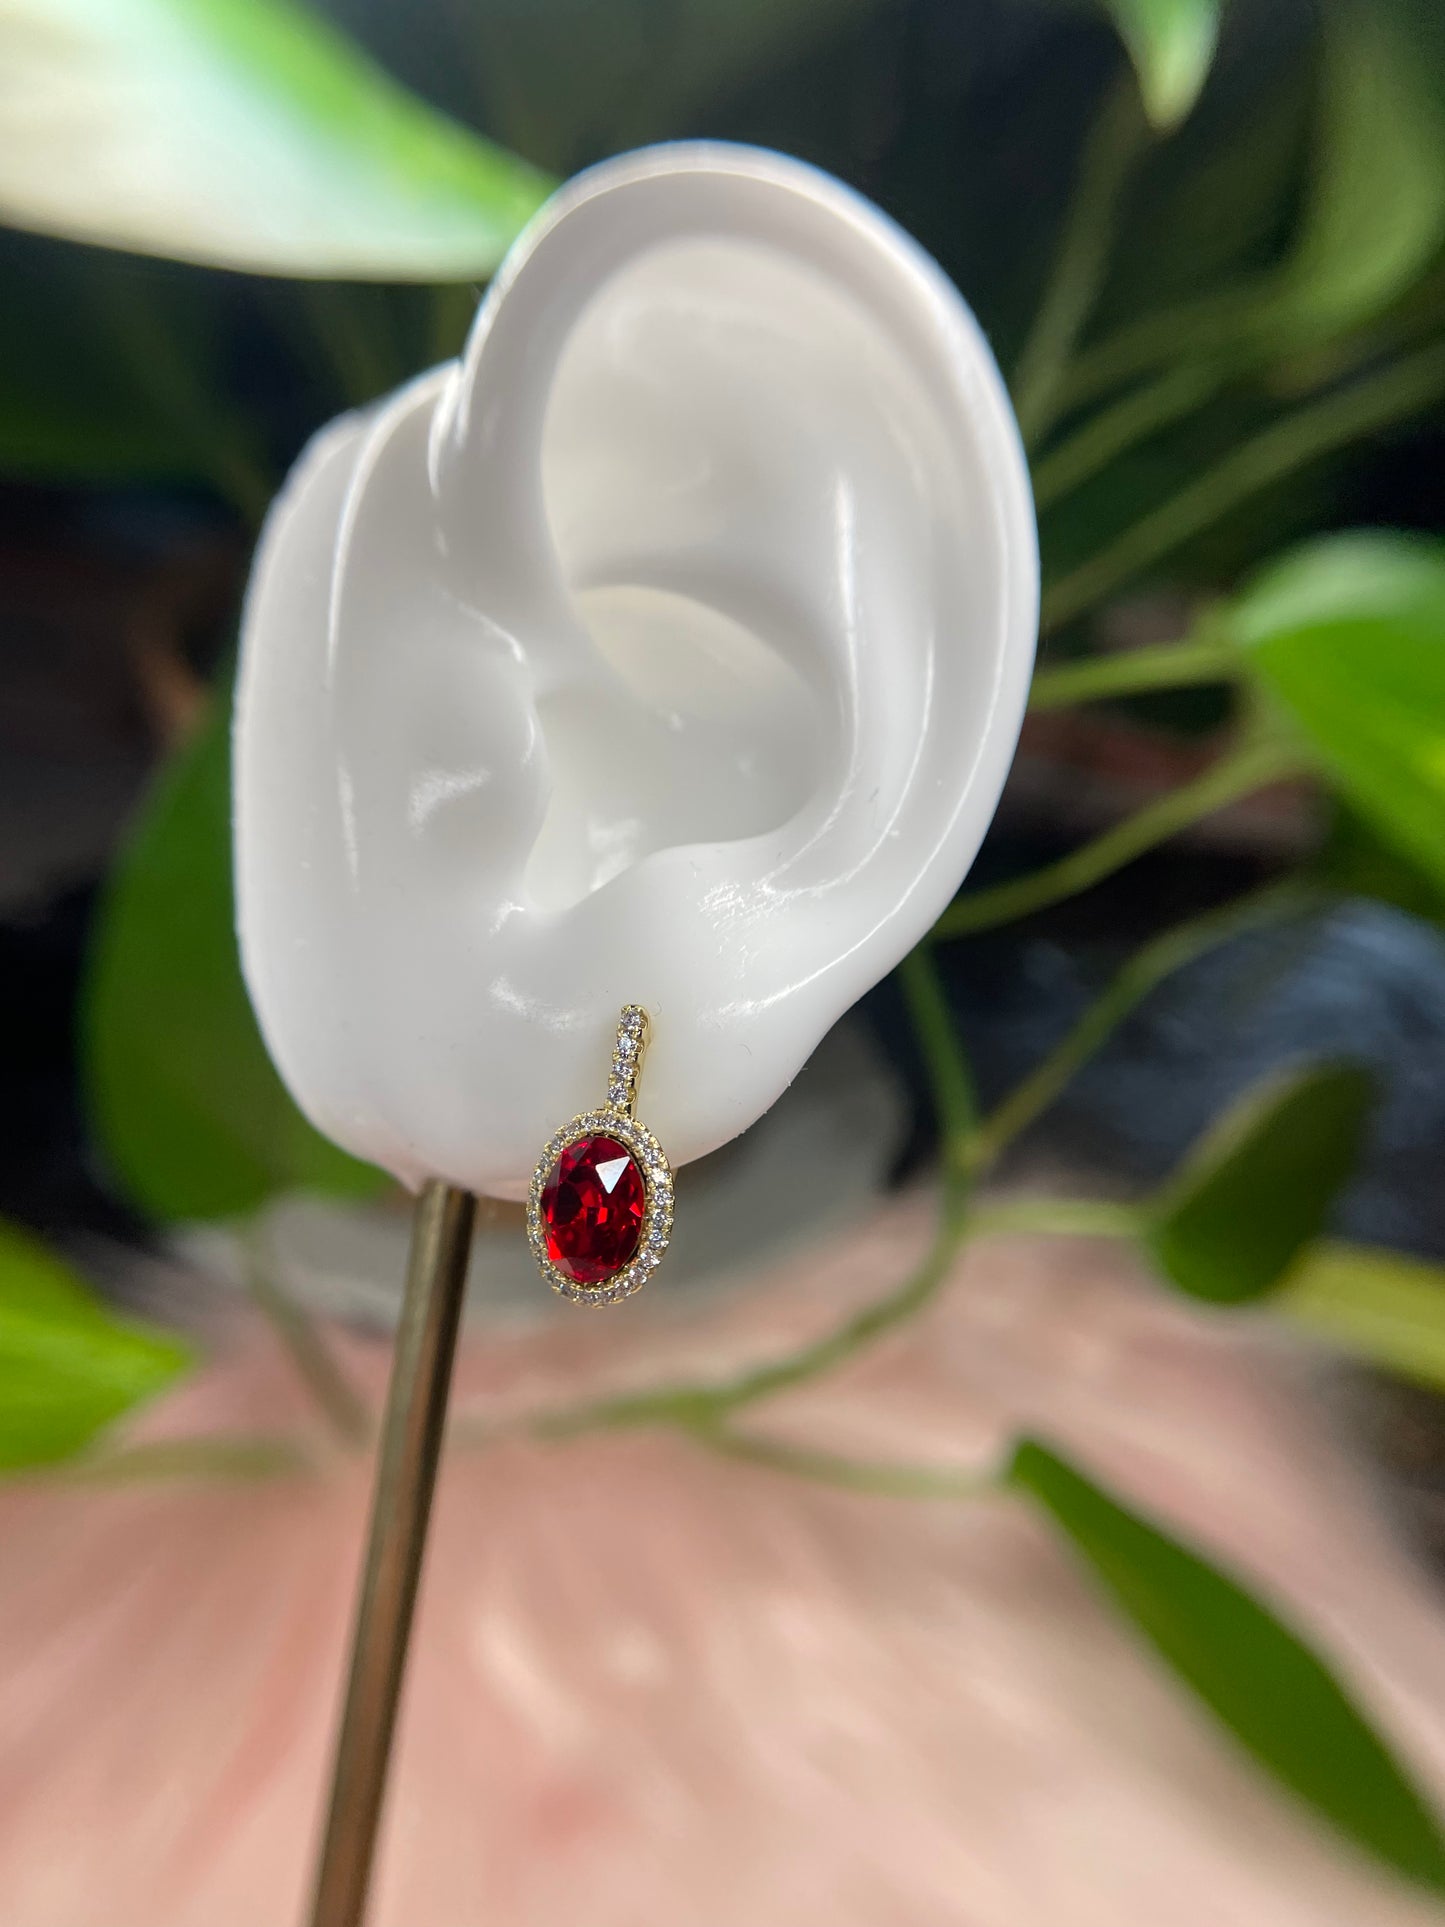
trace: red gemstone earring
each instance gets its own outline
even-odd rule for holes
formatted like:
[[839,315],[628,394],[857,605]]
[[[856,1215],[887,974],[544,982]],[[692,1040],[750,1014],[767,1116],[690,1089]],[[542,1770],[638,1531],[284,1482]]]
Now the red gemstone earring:
[[637,1085],[650,1031],[649,1015],[640,1006],[627,1005],[621,1013],[605,1105],[577,1116],[549,1140],[541,1155],[531,1184],[527,1214],[528,1237],[541,1269],[555,1290],[579,1303],[609,1304],[636,1291],[656,1269],[668,1244],[673,1214],[672,1172],[657,1140],[635,1117]]

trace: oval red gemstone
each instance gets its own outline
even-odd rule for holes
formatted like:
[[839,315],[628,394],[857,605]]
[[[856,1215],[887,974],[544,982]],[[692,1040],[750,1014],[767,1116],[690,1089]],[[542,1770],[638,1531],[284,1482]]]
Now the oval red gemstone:
[[546,1247],[549,1260],[577,1284],[589,1286],[603,1284],[629,1263],[639,1244],[645,1210],[645,1190],[642,1175],[631,1153],[616,1139],[603,1135],[583,1137],[565,1148],[548,1174],[541,1196],[541,1214],[546,1233]]

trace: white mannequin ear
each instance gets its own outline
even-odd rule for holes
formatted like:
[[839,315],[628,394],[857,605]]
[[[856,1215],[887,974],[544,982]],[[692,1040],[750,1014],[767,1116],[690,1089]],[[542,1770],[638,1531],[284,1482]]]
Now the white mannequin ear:
[[480,313],[464,358],[317,438],[273,510],[259,550],[243,627],[235,760],[238,897],[243,964],[269,1048],[301,1107],[333,1139],[413,1185],[430,1175],[498,1196],[522,1196],[547,1134],[601,1096],[619,1006],[638,1001],[654,1020],[639,1109],[677,1164],[715,1149],[771,1106],[831,1024],[920,938],[960,885],[997,803],[1025,706],[1037,617],[1038,555],[1025,464],[996,366],[967,308],[937,267],[881,214],[824,175],[771,154],[709,144],[656,149],[602,165],[560,191],[514,248]]

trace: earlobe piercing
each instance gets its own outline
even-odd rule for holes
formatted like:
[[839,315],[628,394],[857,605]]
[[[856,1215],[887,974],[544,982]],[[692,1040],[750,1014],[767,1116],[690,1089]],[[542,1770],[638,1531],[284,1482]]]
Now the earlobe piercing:
[[637,1087],[650,1032],[649,1014],[638,1005],[627,1005],[621,1013],[605,1105],[577,1116],[547,1142],[533,1175],[527,1209],[528,1237],[540,1268],[555,1290],[578,1303],[608,1304],[636,1292],[657,1267],[668,1245],[673,1215],[673,1182],[670,1166],[656,1138],[635,1116]]

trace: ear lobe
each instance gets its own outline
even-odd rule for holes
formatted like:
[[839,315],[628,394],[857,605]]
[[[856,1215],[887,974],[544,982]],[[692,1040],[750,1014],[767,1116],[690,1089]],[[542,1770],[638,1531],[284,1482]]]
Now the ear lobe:
[[1025,467],[1001,381],[971,315],[935,265],[876,211],[812,169],[749,149],[658,149],[597,168],[555,197],[498,276],[460,368],[423,379],[332,452],[308,457],[267,526],[245,621],[237,754],[238,880],[243,958],[268,1043],[304,1109],[348,1147],[413,1181],[430,1174],[501,1195],[521,1194],[543,1137],[596,1092],[618,1006],[638,1000],[655,1018],[641,1109],[678,1163],[716,1147],[771,1105],[831,1023],[921,936],[961,882],[996,804],[1026,701],[1037,611],[1037,555]]

